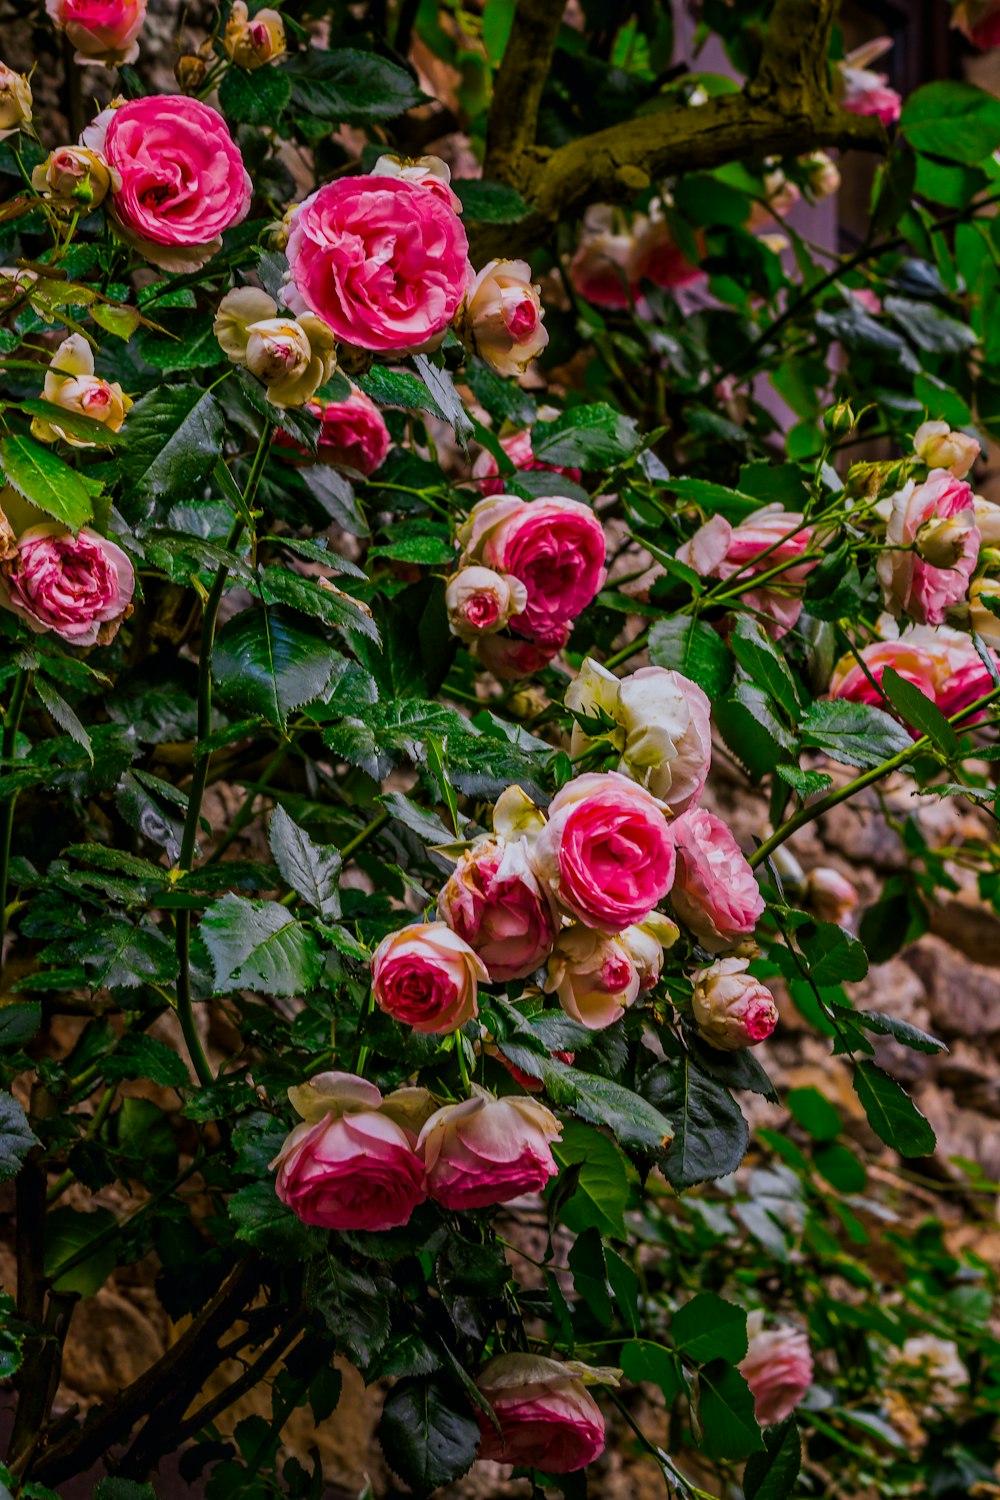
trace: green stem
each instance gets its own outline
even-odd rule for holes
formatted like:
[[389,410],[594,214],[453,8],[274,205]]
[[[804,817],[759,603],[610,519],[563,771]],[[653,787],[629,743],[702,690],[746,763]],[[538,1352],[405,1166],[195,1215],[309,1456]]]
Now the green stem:
[[257,798],[267,787],[272,777],[283,762],[292,747],[292,741],[288,739],[282,741],[272,758],[263,769],[256,783],[246,788],[246,798],[229,827],[208,858],[205,864],[211,864],[218,861],[252,819]]
[[[15,792],[6,801],[0,826],[0,965],[2,965],[2,950],[7,924],[7,894],[10,857],[17,797]],[[17,737],[24,704],[32,678],[31,670],[22,670],[15,684],[5,717],[0,752],[5,770],[15,758]]]
[[[748,860],[752,869],[762,863],[793,834],[865,788],[873,784],[919,755],[934,748],[930,736],[924,735],[910,746],[815,802],[801,808],[754,851]],[[947,722],[956,725],[968,719],[970,715],[1000,699],[1000,687],[994,687],[991,691],[950,717]]]
[[[81,1138],[85,1141],[94,1140],[112,1109],[117,1093],[117,1086],[108,1086],[105,1090],[92,1119]],[[48,1189],[46,1199],[48,1206],[56,1201],[62,1194],[77,1178],[72,1169],[67,1168]]]
[[388,811],[383,810],[364,828],[344,845],[340,852],[342,860],[345,864],[350,857],[384,827],[390,820],[390,815]]

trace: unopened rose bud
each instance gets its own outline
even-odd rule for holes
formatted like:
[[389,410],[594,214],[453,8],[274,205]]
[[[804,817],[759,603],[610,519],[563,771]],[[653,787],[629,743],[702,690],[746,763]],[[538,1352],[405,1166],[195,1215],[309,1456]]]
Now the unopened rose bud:
[[856,419],[849,400],[842,400],[826,412],[824,416],[824,425],[827,431],[831,436],[838,437],[849,435],[856,425]]
[[772,993],[758,980],[747,973],[748,960],[739,958],[723,958],[696,974],[692,1003],[692,1012],[702,1038],[718,1050],[734,1050],[758,1044],[772,1033],[779,1017]]
[[929,421],[922,424],[915,433],[913,443],[915,455],[933,469],[947,469],[957,478],[965,478],[981,454],[980,444],[975,438],[963,432],[950,429],[947,423],[939,421]]
[[542,688],[535,686],[527,686],[513,693],[506,703],[506,712],[517,720],[530,721],[542,713],[550,704],[550,699]]
[[31,123],[32,117],[32,92],[27,78],[0,62],[0,141]]
[[462,569],[448,581],[445,597],[450,629],[460,639],[473,640],[483,635],[495,633],[506,625],[511,616],[519,614],[525,607],[527,600],[527,588],[518,578],[480,566],[473,566]]
[[267,8],[259,10],[251,19],[245,0],[235,0],[226,25],[223,44],[227,53],[235,65],[248,70],[256,69],[283,56],[286,51],[286,37],[283,19],[276,10]]
[[842,925],[857,907],[859,900],[857,891],[849,881],[835,869],[828,867],[818,867],[809,872],[806,883],[806,904],[821,920]]
[[916,549],[922,559],[933,567],[941,569],[951,569],[967,553],[970,534],[977,529],[967,513],[960,513],[954,516],[937,517],[926,522],[918,528],[915,538]]
[[348,343],[341,343],[339,347],[339,367],[344,374],[353,379],[366,375],[371,368],[375,358],[371,351],[359,348]]
[[841,182],[841,175],[836,164],[828,154],[822,151],[816,151],[802,162],[806,169],[809,190],[814,200],[821,200],[836,193],[839,189]]
[[548,334],[544,327],[539,288],[531,283],[531,267],[524,261],[493,260],[473,279],[456,320],[456,328],[465,343],[502,376],[520,375],[548,343]]
[[179,86],[184,94],[195,94],[200,88],[204,80],[207,70],[207,62],[196,54],[183,54],[176,62],[174,72]]
[[78,211],[86,212],[100,205],[109,192],[120,186],[120,177],[97,152],[81,146],[65,146],[53,151],[45,161],[34,168],[31,177],[32,187],[54,206],[67,212]]

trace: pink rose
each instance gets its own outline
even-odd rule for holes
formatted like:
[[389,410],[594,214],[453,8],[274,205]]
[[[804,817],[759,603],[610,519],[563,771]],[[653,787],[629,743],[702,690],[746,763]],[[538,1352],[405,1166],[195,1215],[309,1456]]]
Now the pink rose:
[[387,456],[391,441],[389,432],[380,410],[361,390],[353,386],[350,396],[342,401],[315,400],[307,409],[322,421],[317,450],[317,460],[336,466],[352,469],[367,477],[379,468]]
[[633,250],[632,232],[617,229],[614,211],[606,205],[592,205],[586,212],[579,242],[569,266],[569,280],[579,295],[598,306],[620,309],[628,307],[631,299],[631,262]]
[[416,1146],[425,1158],[429,1195],[446,1209],[463,1210],[506,1202],[530,1192],[539,1192],[557,1171],[549,1143],[560,1138],[561,1128],[555,1116],[538,1101],[517,1097],[495,1098],[477,1089],[472,1097],[437,1110],[423,1126]]
[[902,106],[901,96],[888,86],[887,75],[871,71],[867,65],[889,50],[893,44],[890,37],[879,37],[854,49],[836,64],[836,93],[842,107],[847,111],[864,116],[876,116],[887,126],[894,124],[900,117]]
[[480,957],[494,983],[526,977],[540,967],[551,950],[558,924],[550,898],[539,884],[528,861],[523,840],[509,841],[495,838],[480,841],[460,857],[456,869],[439,895],[438,914]]
[[159,95],[135,99],[105,110],[83,133],[82,144],[100,153],[122,181],[108,201],[122,236],[153,264],[172,273],[197,270],[221,248],[221,233],[246,218],[254,191],[239,150],[221,116],[206,104],[184,95]]
[[629,950],[620,939],[575,923],[560,933],[549,961],[545,986],[546,991],[555,992],[564,1011],[570,1018],[591,1030],[605,1029],[620,1019],[625,1009],[635,1001],[640,992],[640,976]]
[[752,870],[723,819],[696,806],[671,823],[677,858],[676,877],[671,896],[675,912],[709,951],[722,951],[753,931],[765,905]]
[[567,642],[570,633],[569,626],[546,640],[533,640],[498,634],[486,634],[478,638],[475,644],[475,654],[487,670],[500,680],[513,681],[532,675],[548,666],[559,654]]
[[755,1045],[769,1037],[777,1024],[778,1014],[773,996],[764,984],[747,973],[749,960],[736,958],[725,958],[696,973],[692,1001],[692,1013],[702,1038],[717,1050],[734,1050]]
[[145,19],[147,0],[46,0],[46,12],[57,29],[63,31],[76,52],[74,60],[78,63],[103,63],[109,66],[135,62],[140,49],[136,40]]
[[[880,686],[885,669],[889,666],[933,701],[948,717],[991,689],[992,679],[968,635],[942,626],[909,626],[897,639],[874,641],[857,652],[867,671],[850,655],[845,655],[835,667],[828,690],[830,697],[869,704],[886,709],[885,701],[872,685],[871,678]],[[919,730],[911,729],[914,738],[919,738]]]
[[450,187],[451,173],[449,166],[438,156],[427,155],[412,159],[387,154],[378,158],[371,170],[371,176],[385,176],[405,180],[434,193],[457,214],[461,214],[463,210],[461,199]]
[[892,499],[886,534],[888,549],[879,556],[877,570],[887,608],[895,615],[905,612],[919,623],[942,624],[947,607],[964,598],[978,558],[981,534],[977,528],[973,493],[967,482],[955,478],[947,470],[934,470],[920,486],[911,480]]
[[37,633],[52,631],[72,645],[107,644],[130,612],[135,583],[134,571],[128,557],[115,543],[87,528],[81,529],[76,536],[54,522],[35,526],[20,534],[16,555],[0,564],[0,604],[18,615]]
[[632,281],[636,288],[644,279],[663,289],[677,289],[703,280],[706,274],[700,267],[691,263],[674,241],[668,224],[661,218],[646,219],[641,217],[633,228],[634,239],[629,268]]
[[[524,428],[501,437],[498,441],[518,471],[546,471],[563,474],[575,483],[580,483],[581,471],[576,468],[550,464],[534,457],[530,429]],[[492,496],[502,493],[504,489],[504,478],[500,477],[497,460],[488,449],[484,449],[477,458],[473,466],[473,476],[481,479],[480,489],[485,496]]]
[[539,288],[532,283],[530,265],[521,260],[492,260],[477,274],[471,272],[468,290],[457,324],[457,330],[469,348],[502,376],[515,376],[524,372],[528,365],[548,344],[548,334],[544,327]]
[[520,580],[480,566],[463,567],[448,580],[445,593],[450,631],[468,643],[501,630],[509,621],[512,615],[520,613],[526,606],[527,590]]
[[554,642],[591,602],[605,581],[606,542],[602,525],[589,506],[566,498],[548,497],[526,502],[506,495],[478,502],[459,535],[466,550],[462,561],[477,561],[497,572],[511,574],[523,583],[528,593],[524,611],[510,620],[513,633],[542,642]]
[[[751,1334],[748,1351],[738,1368],[746,1380],[754,1397],[756,1420],[763,1426],[781,1422],[794,1411],[809,1390],[813,1379],[813,1363],[807,1335],[804,1331],[787,1326],[769,1330],[755,1329]],[[754,1322],[756,1315],[752,1314],[747,1323]]]
[[957,479],[965,478],[981,454],[980,442],[974,437],[961,431],[952,430],[947,423],[938,421],[926,421],[918,427],[912,440],[915,455],[932,469],[946,469]]
[[556,1361],[536,1355],[510,1354],[495,1357],[482,1369],[476,1384],[496,1414],[501,1430],[499,1434],[485,1413],[476,1410],[482,1433],[477,1457],[557,1474],[573,1472],[590,1466],[602,1453],[606,1441],[603,1415],[581,1380]]
[[786,512],[777,504],[764,507],[735,526],[720,515],[713,516],[676,553],[677,558],[703,576],[744,583],[756,575],[781,567],[781,571],[763,587],[740,591],[740,603],[772,620],[770,632],[778,638],[795,625],[802,608],[801,589],[809,572],[820,559],[799,561],[812,545],[813,530],[799,513]]
[[549,818],[530,851],[531,862],[543,885],[551,890],[559,904],[585,924],[613,935],[646,917],[672,886],[675,861],[673,841],[662,806],[652,795],[619,773],[589,773],[572,780],[558,792],[549,807]]
[[413,924],[387,936],[379,945],[372,958],[373,997],[382,1010],[420,1033],[437,1034],[453,1031],[478,1015],[477,980],[488,981],[490,973],[472,948],[444,922]]
[[[63,340],[53,355],[45,377],[42,394],[45,400],[54,406],[103,424],[112,432],[119,432],[132,402],[117,382],[111,383],[94,373],[95,366],[92,348],[82,334],[72,334]],[[95,446],[89,439],[77,437],[65,429],[40,417],[34,417],[31,426],[32,435],[44,442],[54,442],[61,439],[71,446],[83,448]]]
[[1000,45],[1000,0],[960,0],[953,10],[951,25],[959,29],[974,46],[984,51]]
[[291,278],[284,295],[292,310],[314,312],[329,324],[337,338],[360,348],[382,352],[419,349],[446,329],[464,297],[468,243],[460,218],[437,194],[402,178],[354,176],[331,180],[292,211],[287,249]]
[[377,1109],[362,1109],[340,1115],[326,1114],[314,1123],[306,1120],[291,1132],[271,1167],[277,1169],[276,1194],[304,1223],[328,1229],[382,1231],[406,1224],[416,1206],[427,1197],[424,1164],[414,1149],[414,1136]]

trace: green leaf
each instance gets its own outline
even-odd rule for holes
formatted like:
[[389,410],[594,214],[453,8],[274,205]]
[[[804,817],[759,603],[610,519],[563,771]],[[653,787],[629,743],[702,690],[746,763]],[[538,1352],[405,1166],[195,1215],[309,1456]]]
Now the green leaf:
[[531,207],[514,188],[506,184],[485,179],[451,178],[451,186],[461,200],[466,223],[482,222],[489,223],[515,223],[525,218],[531,211]]
[[740,614],[729,640],[731,650],[754,684],[765,691],[783,708],[794,723],[797,719],[800,711],[798,692],[794,680],[783,655],[758,622]]
[[837,1110],[818,1089],[811,1087],[789,1089],[786,1099],[787,1106],[795,1120],[817,1141],[828,1142],[835,1140],[842,1128],[841,1118]]
[[315,936],[278,902],[252,901],[228,892],[205,912],[198,930],[212,958],[216,989],[222,993],[245,988],[282,996],[301,995],[315,986],[322,968],[322,958]]
[[[44,1268],[46,1276],[53,1278],[53,1290],[60,1293],[74,1292],[83,1297],[94,1296],[114,1270],[118,1260],[118,1248],[113,1237],[108,1238],[85,1254],[96,1239],[116,1226],[116,1218],[108,1209],[100,1208],[87,1212],[61,1207],[50,1211],[46,1217],[45,1252]],[[60,1267],[81,1257],[63,1276],[59,1275]]]
[[395,1386],[387,1397],[377,1431],[380,1444],[389,1468],[423,1500],[439,1487],[459,1478],[467,1472],[475,1460],[481,1432],[467,1398],[460,1388],[440,1376],[426,1379],[405,1379]]
[[700,1447],[707,1457],[713,1460],[739,1460],[764,1449],[764,1443],[754,1415],[754,1400],[746,1381],[736,1368],[720,1360],[707,1365],[699,1372],[697,1410],[701,1432]]
[[322,1249],[328,1237],[323,1231],[307,1226],[276,1196],[273,1179],[268,1178],[239,1188],[231,1197],[228,1204],[229,1217],[236,1226],[236,1238],[280,1261],[300,1262]]
[[644,1082],[644,1092],[664,1113],[673,1126],[674,1138],[663,1166],[664,1175],[677,1191],[704,1181],[729,1175],[741,1164],[749,1143],[749,1129],[741,1110],[724,1086],[699,1068],[688,1055],[655,1068]]
[[700,686],[713,701],[725,693],[733,677],[733,662],[730,652],[718,633],[702,622],[679,615],[656,622],[651,630],[649,640],[649,658],[654,665],[679,671]]
[[39,1143],[30,1127],[23,1106],[8,1092],[0,1091],[0,1181],[6,1181],[18,1173],[28,1152]]
[[156,1039],[141,1033],[125,1033],[114,1052],[102,1060],[101,1070],[107,1081],[145,1078],[158,1085],[165,1087],[180,1088],[188,1086],[190,1081],[187,1065],[173,1049]]
[[[336,1347],[362,1369],[366,1370],[374,1356],[383,1348],[390,1331],[390,1309],[384,1281],[380,1284],[367,1272],[329,1256],[319,1269],[315,1286],[309,1297],[310,1304],[320,1316],[334,1338]],[[385,1246],[385,1239],[379,1241],[380,1249]]]
[[600,1233],[622,1240],[627,1238],[623,1214],[629,1195],[629,1185],[625,1160],[613,1142],[596,1130],[578,1121],[565,1121],[561,1141],[554,1145],[553,1152],[561,1166],[579,1165],[576,1188],[560,1207],[558,1216],[566,1226],[578,1233],[590,1226],[596,1226]]
[[939,81],[926,84],[907,97],[899,123],[899,130],[916,150],[973,166],[991,155],[1000,139],[1000,100],[969,83],[954,81]]
[[426,354],[414,354],[413,359],[420,378],[426,386],[443,417],[453,428],[456,438],[463,450],[467,451],[468,441],[474,434],[474,425],[466,410],[449,371],[434,364]]
[[0,440],[0,461],[8,483],[28,501],[46,514],[75,531],[93,519],[93,499],[100,491],[100,486],[85,478],[52,452],[27,436],[12,434]]
[[[585,1073],[516,1040],[502,1042],[501,1050],[507,1058],[531,1077],[541,1079],[550,1098],[555,1104],[569,1109],[591,1123],[608,1127],[621,1144],[649,1153],[661,1151],[671,1138],[672,1130],[669,1121],[647,1100],[620,1085],[598,1075]],[[510,1015],[512,1008],[504,1005],[504,1014]]]
[[586,469],[604,468],[618,463],[632,455],[638,446],[639,440],[635,421],[622,415],[606,404],[597,403],[592,405],[572,407],[550,422],[537,422],[532,430],[532,448],[535,458],[548,464]]
[[803,770],[796,766],[782,765],[776,767],[776,774],[803,799],[815,794],[828,790],[833,784],[832,778],[825,773]]
[[[880,1012],[863,1010],[850,1012],[864,1028],[877,1034],[892,1036],[896,1040],[914,1050],[925,1053],[945,1052],[949,1050],[943,1042],[909,1022]],[[0,1010],[0,1022],[4,1013]]]
[[869,1061],[861,1061],[855,1066],[854,1086],[872,1128],[882,1141],[905,1157],[924,1157],[932,1154],[936,1144],[935,1134],[929,1123],[898,1083]]
[[853,1151],[840,1143],[832,1143],[814,1148],[813,1163],[817,1171],[840,1193],[851,1194],[862,1192],[866,1186],[867,1176],[865,1168]]
[[138,308],[120,304],[114,305],[95,301],[90,307],[90,317],[107,332],[127,342],[140,325],[141,315]]
[[109,988],[135,989],[148,982],[163,984],[174,980],[178,971],[174,942],[147,919],[137,924],[119,913],[107,915],[102,922],[89,926],[83,934],[68,944],[45,950],[45,958],[61,963],[71,960],[82,963],[87,971],[87,980],[92,989]]
[[352,49],[322,50],[312,46],[287,61],[283,69],[290,80],[292,102],[296,109],[333,121],[361,124],[392,119],[428,100],[409,72],[398,65],[371,53]]
[[341,591],[323,586],[318,579],[299,574],[277,564],[272,564],[260,569],[260,586],[263,599],[268,604],[286,605],[322,621],[328,625],[356,631],[374,640],[378,639],[377,628],[370,614],[356,601]]
[[20,1048],[32,1039],[41,1025],[41,1007],[39,1002],[6,1002],[0,1006],[0,1050]]
[[773,702],[764,690],[743,679],[737,682],[726,696],[713,702],[713,715],[727,746],[740,761],[755,784],[774,771],[779,764],[797,754],[796,739],[777,715]]
[[901,676],[891,667],[886,667],[881,680],[882,689],[905,721],[930,739],[945,755],[952,757],[958,753],[958,739],[954,729],[934,702],[923,693],[917,686]]
[[369,528],[356,498],[350,481],[331,466],[320,463],[306,466],[301,470],[302,480],[310,494],[339,527],[355,537],[369,536]]
[[38,696],[53,719],[84,751],[93,766],[94,758],[90,736],[79,718],[71,707],[43,676],[35,676],[33,685]]
[[764,1431],[764,1451],[751,1454],[745,1466],[742,1481],[744,1500],[790,1500],[795,1493],[797,1479],[801,1463],[801,1444],[794,1416]]
[[381,365],[374,365],[367,373],[358,377],[356,383],[364,393],[380,405],[413,410],[424,410],[443,419],[444,415],[424,382],[408,371],[389,369]]
[[302,898],[328,921],[337,921],[340,916],[339,878],[342,864],[340,852],[334,845],[317,845],[295,822],[279,803],[272,813],[269,828],[269,840],[271,851],[284,879]]
[[261,67],[249,72],[232,65],[224,75],[219,87],[219,102],[223,113],[236,122],[255,125],[274,125],[290,101],[291,95],[291,81],[286,71],[273,67]]
[[732,522],[737,522],[759,509],[761,503],[754,493],[745,494],[712,481],[696,478],[671,478],[665,487],[679,498],[697,505],[707,515],[720,514]]
[[121,442],[121,433],[113,430],[103,423],[40,398],[30,398],[16,403],[16,409],[51,424],[56,424],[63,431],[97,446],[112,447]]
[[810,978],[819,986],[831,986],[844,981],[860,981],[868,974],[868,960],[862,944],[842,927],[830,922],[807,922],[795,931],[799,946],[809,961]]
[[733,1365],[737,1363],[747,1354],[747,1315],[744,1309],[712,1293],[698,1293],[672,1316],[670,1327],[671,1338],[676,1349],[697,1364],[722,1359]]
[[842,700],[817,701],[810,705],[801,723],[800,734],[803,746],[822,750],[835,760],[864,769],[871,769],[905,750],[912,749],[913,741],[907,731],[885,712],[869,705]]
[[334,666],[342,658],[320,633],[293,622],[285,611],[273,607],[246,610],[226,623],[217,636],[212,663],[213,675],[221,698],[243,714],[256,713],[271,724],[283,729],[288,713],[317,697],[327,688]]
[[652,1383],[660,1388],[668,1408],[684,1387],[684,1380],[678,1356],[671,1350],[648,1340],[634,1339],[622,1345],[618,1362],[625,1376],[634,1383]]
[[932,353],[961,353],[971,348],[979,342],[977,335],[969,325],[949,316],[931,303],[888,295],[883,302],[884,309],[919,348]]
[[139,516],[146,513],[137,503],[170,495],[188,500],[216,466],[221,448],[224,430],[223,412],[214,396],[197,385],[159,385],[141,399],[129,413],[123,433],[124,441],[119,453],[119,464],[126,491],[126,514]]

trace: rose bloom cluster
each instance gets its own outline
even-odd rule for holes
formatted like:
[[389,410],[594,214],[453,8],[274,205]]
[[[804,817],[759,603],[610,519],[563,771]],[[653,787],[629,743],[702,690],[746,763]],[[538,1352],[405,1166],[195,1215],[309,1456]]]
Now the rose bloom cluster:
[[701,576],[717,579],[730,586],[721,593],[725,603],[731,599],[753,613],[776,639],[795,627],[802,610],[802,589],[808,575],[821,559],[815,547],[815,529],[806,523],[803,514],[784,511],[778,503],[762,507],[735,525],[716,513],[676,552],[676,558]]

